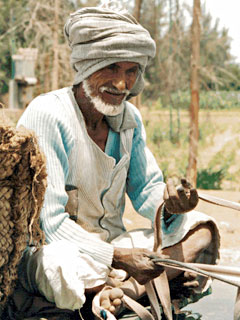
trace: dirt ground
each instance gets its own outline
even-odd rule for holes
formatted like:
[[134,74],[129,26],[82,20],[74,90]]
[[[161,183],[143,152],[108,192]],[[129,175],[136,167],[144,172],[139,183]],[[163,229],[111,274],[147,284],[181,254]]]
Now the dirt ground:
[[[240,266],[240,211],[238,211],[210,204],[199,199],[199,203],[196,209],[209,215],[215,219],[219,228],[221,237],[220,258],[220,263],[223,264],[235,266]],[[142,217],[136,213],[131,204],[130,200],[127,197],[126,205],[126,209],[124,215],[124,222],[127,229],[128,230],[139,228],[147,228],[151,226],[150,222],[146,218]],[[240,202],[240,192],[229,191],[215,190],[201,190],[201,192],[225,199],[231,201]]]

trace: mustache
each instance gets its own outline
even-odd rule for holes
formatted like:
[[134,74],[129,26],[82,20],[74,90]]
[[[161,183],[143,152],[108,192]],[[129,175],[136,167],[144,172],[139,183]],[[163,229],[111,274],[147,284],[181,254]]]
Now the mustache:
[[104,86],[103,86],[99,89],[102,94],[105,91],[109,92],[113,94],[120,95],[126,95],[126,96],[130,94],[130,91],[126,89],[120,91],[116,89]]

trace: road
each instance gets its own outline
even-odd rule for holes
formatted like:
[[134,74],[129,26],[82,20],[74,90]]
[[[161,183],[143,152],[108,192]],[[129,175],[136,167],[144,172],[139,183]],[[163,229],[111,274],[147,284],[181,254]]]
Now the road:
[[[215,279],[212,286],[213,292],[211,295],[205,297],[196,303],[190,304],[182,310],[192,311],[193,313],[197,313],[202,315],[201,320],[233,320],[234,304],[237,291],[237,288],[233,286],[224,283],[216,280]],[[121,320],[135,320],[140,319],[135,315],[130,316],[128,312],[128,315],[121,317]]]
[[197,303],[191,304],[185,307],[184,310],[191,310],[194,312],[200,313],[202,316],[201,320],[233,320],[234,305],[237,289],[236,287],[232,286],[216,280],[214,280],[212,288],[213,288],[213,293],[208,296],[203,298],[199,301]]

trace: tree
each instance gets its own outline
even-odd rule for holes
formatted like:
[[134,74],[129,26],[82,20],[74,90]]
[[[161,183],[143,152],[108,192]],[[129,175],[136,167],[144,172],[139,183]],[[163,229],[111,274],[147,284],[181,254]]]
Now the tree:
[[53,61],[52,80],[52,90],[57,90],[59,86],[58,84],[59,72],[59,27],[59,0],[55,0],[54,3],[54,17],[53,36]]
[[13,0],[0,0],[0,67],[0,95],[6,93],[8,90],[8,84],[9,80],[13,75],[11,56],[12,54],[16,53],[16,49],[24,44],[24,40],[21,27],[22,23],[21,18],[24,13],[27,0],[19,0],[21,1]]
[[135,0],[135,6],[133,14],[137,21],[140,22],[141,13],[142,1],[143,0]]
[[189,146],[189,161],[187,171],[187,178],[196,188],[197,174],[197,163],[198,143],[199,133],[198,124],[199,102],[199,80],[200,58],[200,34],[201,36],[200,21],[201,11],[200,0],[194,0],[193,14],[192,33],[192,45],[191,68],[191,94],[190,117],[190,123]]
[[231,73],[231,68],[229,68],[229,63],[233,60],[230,51],[230,39],[228,35],[228,30],[225,28],[219,31],[219,20],[217,20],[213,23],[211,15],[207,13],[205,8],[203,5],[202,12],[202,20],[201,27],[202,31],[200,45],[201,58],[200,79],[200,83],[202,88],[207,89],[218,90],[225,85],[227,85],[227,80],[226,75]]
[[[149,30],[157,45],[157,53],[154,62],[150,63],[146,70],[146,78],[149,84],[144,91],[143,96],[143,100],[149,99],[156,100],[160,95],[163,100],[163,106],[169,107],[169,97],[171,101],[171,94],[180,91],[184,91],[188,90],[190,82],[191,36],[191,32],[185,20],[186,10],[192,15],[192,10],[191,6],[180,7],[178,0],[171,0],[171,28],[169,28],[169,0],[143,0],[142,9],[144,13],[141,18],[141,23]],[[226,29],[219,29],[219,24],[217,20],[213,25],[211,14],[207,13],[203,5],[201,24],[202,33],[200,43],[200,52],[201,64],[199,72],[199,86],[204,90],[225,88],[229,83],[233,84],[231,80],[238,81],[233,75],[230,63],[234,60],[230,53],[230,39]]]
[[[84,6],[93,6],[101,2],[97,0],[5,0],[0,0],[0,63],[1,67],[0,74],[0,94],[7,92],[9,79],[11,78],[11,54],[20,47],[38,48],[37,75],[39,81],[36,94],[56,88],[72,84],[73,72],[67,65],[69,60],[70,50],[63,35],[63,26],[70,12]],[[154,100],[164,96],[163,103],[167,108],[172,102],[172,94],[182,90],[188,90],[190,81],[190,60],[191,54],[190,33],[184,17],[186,8],[179,6],[178,0],[171,0],[172,5],[171,20],[171,28],[169,28],[169,0],[140,0],[132,1],[122,0],[121,4],[133,12],[142,25],[149,30],[150,34],[156,42],[157,52],[156,56],[146,68],[145,78],[147,84],[142,96],[143,100],[147,98]],[[201,60],[200,77],[200,87],[204,89],[215,89],[238,88],[238,67],[233,62],[230,52],[230,41],[227,30],[219,30],[218,21],[212,26],[210,15],[205,12],[203,6],[202,19],[202,35],[200,45]],[[140,11],[145,14],[139,16]],[[178,106],[173,105],[173,109]]]
[[[142,0],[135,0],[135,5],[133,14],[137,21],[140,22],[141,14]],[[141,94],[140,94],[137,96],[132,98],[131,101],[135,106],[139,109],[141,105]]]
[[28,0],[28,6],[29,10],[25,15],[23,19],[24,23],[24,37],[28,46],[38,48],[39,55],[37,68],[39,81],[38,89],[38,93],[61,87],[71,83],[73,76],[72,68],[66,68],[66,62],[69,62],[69,57],[70,51],[63,34],[63,26],[70,12],[75,10],[74,5],[66,0],[62,1],[56,0],[41,0],[43,1]]

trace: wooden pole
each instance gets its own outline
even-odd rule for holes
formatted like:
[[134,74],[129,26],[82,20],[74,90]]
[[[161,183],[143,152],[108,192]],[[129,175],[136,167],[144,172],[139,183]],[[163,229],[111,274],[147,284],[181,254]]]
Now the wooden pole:
[[194,187],[196,187],[197,177],[197,164],[198,148],[199,130],[198,126],[199,100],[199,77],[200,55],[200,36],[201,32],[200,25],[200,19],[201,11],[200,0],[194,0],[193,15],[193,20],[191,34],[192,32],[192,44],[191,67],[191,82],[190,86],[191,90],[190,118],[190,123],[189,146],[189,159],[187,171],[187,179],[191,182]]
[[59,52],[58,35],[59,29],[58,31],[59,25],[59,0],[55,0],[54,16],[53,43],[53,50],[54,54],[53,59],[52,81],[52,90],[54,90],[58,89],[59,68]]
[[[140,22],[141,14],[142,0],[135,0],[135,5],[133,15],[138,22]],[[139,110],[141,106],[141,93],[137,96],[132,98],[131,101]]]
[[138,22],[140,21],[141,13],[142,0],[135,0],[134,14],[133,12],[133,14],[135,18]]

